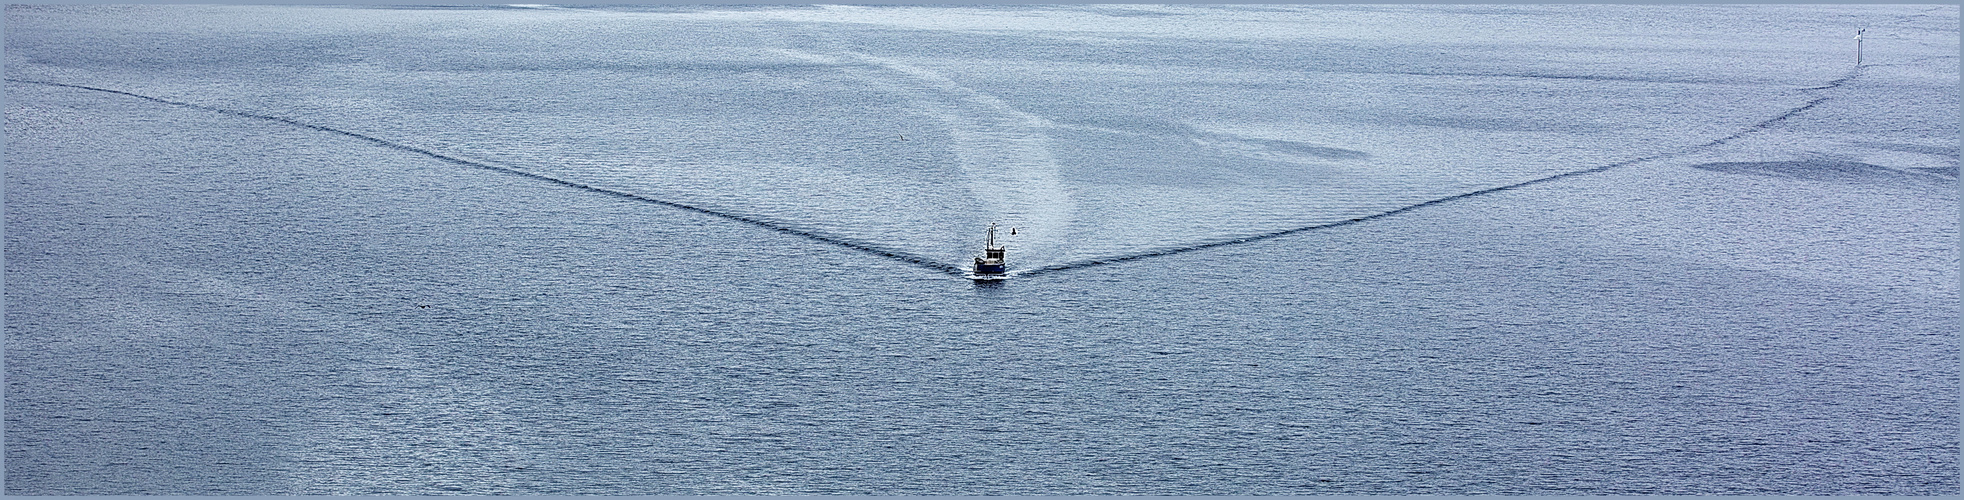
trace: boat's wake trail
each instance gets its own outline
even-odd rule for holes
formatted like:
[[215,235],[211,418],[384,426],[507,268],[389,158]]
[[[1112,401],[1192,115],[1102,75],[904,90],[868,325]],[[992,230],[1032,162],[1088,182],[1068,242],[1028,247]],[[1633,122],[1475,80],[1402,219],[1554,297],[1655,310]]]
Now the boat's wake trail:
[[[1067,260],[1074,203],[1059,173],[1058,161],[1052,157],[1048,132],[1058,127],[1039,117],[1015,110],[997,99],[960,86],[934,72],[848,51],[842,55],[794,54],[876,73],[863,78],[876,84],[900,87],[952,130],[953,144],[972,192],[988,211],[978,218],[1000,218],[1005,227],[1017,227],[1027,235],[1017,239],[1010,262],[1038,262],[1035,266],[1011,270],[1010,275],[1024,277],[1251,242],[1378,219],[1456,200],[1707,150],[1770,128],[1830,101],[1825,95],[1713,140],[1683,149],[1436,198],[1343,219],[1164,248],[1106,256]],[[967,271],[965,262],[914,253],[727,211],[652,197],[624,189],[596,185],[284,117],[221,108],[84,85],[8,78],[8,82],[67,88],[120,95],[173,106],[289,125],[334,134],[451,163],[526,177],[575,188],[725,218],[897,260],[953,276],[961,276]],[[1803,91],[1823,91],[1838,88],[1863,74],[1859,67],[1843,77]],[[977,227],[992,220],[975,220]]]
[[861,80],[910,96],[917,107],[939,120],[950,135],[952,149],[972,195],[984,210],[976,224],[997,222],[1027,235],[1018,240],[1018,260],[1050,260],[1066,253],[1069,240],[1063,237],[1069,229],[1075,206],[1061,179],[1059,162],[1053,155],[1050,131],[1056,125],[1037,115],[1020,111],[998,98],[964,86],[932,70],[858,52],[844,51],[826,54],[784,50],[790,56],[859,71]]
[[[1230,245],[1266,240],[1305,232],[1338,227],[1409,212],[1422,208],[1454,201],[1582,175],[1597,173],[1620,167],[1690,154],[1718,146],[1767,129],[1829,101],[1830,97],[1817,97],[1768,119],[1753,124],[1721,138],[1680,150],[1613,163],[1585,169],[1565,172],[1516,183],[1433,199],[1365,216],[1340,221],[1317,224],[1178,247],[1115,256],[1081,260],[1015,271],[1014,276],[1030,276],[1189,252]],[[1808,91],[1832,90],[1839,87],[1861,75],[1863,68],[1859,66],[1846,75],[1821,86],[1801,89]]]
[[281,117],[227,109],[166,99],[106,88],[54,82],[8,78],[7,82],[68,88],[120,95],[177,107],[200,110],[251,119],[274,122],[352,138],[380,146],[421,155],[454,164],[521,176],[593,192],[690,211],[745,223],[904,262],[935,271],[960,276],[965,270],[960,267],[906,252],[806,231],[760,219],[647,196],[632,192],[589,184],[431,150],[358,133]]

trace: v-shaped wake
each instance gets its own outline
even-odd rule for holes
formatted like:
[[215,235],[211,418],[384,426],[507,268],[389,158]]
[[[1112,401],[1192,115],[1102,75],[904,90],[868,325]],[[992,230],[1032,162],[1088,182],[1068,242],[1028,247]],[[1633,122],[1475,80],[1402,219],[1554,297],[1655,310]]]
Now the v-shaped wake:
[[[353,138],[384,147],[418,154],[450,163],[536,179],[578,189],[681,209],[745,223],[904,262],[953,276],[963,276],[971,269],[907,252],[868,243],[803,230],[757,218],[649,196],[619,189],[595,185],[445,153],[336,128],[280,117],[166,99],[113,89],[55,82],[7,78],[8,82],[51,86],[115,94],[168,105],[284,124]],[[1551,175],[1530,180],[1427,200],[1365,216],[1183,246],[1087,259],[1022,269],[1011,268],[1006,275],[1025,277],[1183,253],[1230,245],[1254,242],[1310,231],[1340,227],[1408,212],[1453,201],[1607,170],[1628,165],[1688,154],[1720,145],[1769,128],[1828,101],[1830,97],[1818,97],[1773,117],[1709,142],[1681,150]],[[1810,91],[1837,88],[1860,75],[1862,68],[1858,67],[1847,75],[1821,86],[1800,89]]]

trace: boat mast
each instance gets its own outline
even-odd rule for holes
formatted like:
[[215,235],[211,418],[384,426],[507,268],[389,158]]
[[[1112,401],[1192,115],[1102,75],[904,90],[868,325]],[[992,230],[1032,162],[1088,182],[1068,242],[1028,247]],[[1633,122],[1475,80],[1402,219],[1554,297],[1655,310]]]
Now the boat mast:
[[988,227],[985,245],[985,249],[991,249],[995,248],[995,241],[996,223],[992,222],[990,226]]

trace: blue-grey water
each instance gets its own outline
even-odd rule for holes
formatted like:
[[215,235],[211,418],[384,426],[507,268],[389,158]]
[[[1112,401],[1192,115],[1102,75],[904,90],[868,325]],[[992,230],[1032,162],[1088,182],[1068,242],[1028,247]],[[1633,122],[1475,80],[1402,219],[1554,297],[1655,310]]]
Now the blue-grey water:
[[[6,494],[1957,494],[1959,490],[1958,6],[1175,6],[961,7],[511,7],[8,6],[5,29],[5,490]],[[982,285],[960,276],[990,221],[1010,226],[1011,279]]]

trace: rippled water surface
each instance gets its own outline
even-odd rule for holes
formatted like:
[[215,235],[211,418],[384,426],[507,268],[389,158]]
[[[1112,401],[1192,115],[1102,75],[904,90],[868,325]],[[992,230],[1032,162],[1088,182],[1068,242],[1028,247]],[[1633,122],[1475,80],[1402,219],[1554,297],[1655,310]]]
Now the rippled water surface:
[[[1952,6],[1125,6],[861,7],[368,8],[216,6],[9,6],[6,19],[5,469],[7,494],[1954,494],[1958,492],[1958,7]],[[983,285],[960,277],[988,222],[1008,225],[1012,279]],[[1866,28],[1861,67],[1854,66],[1853,29]]]

